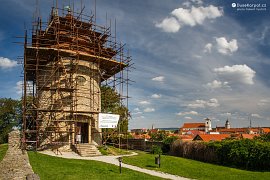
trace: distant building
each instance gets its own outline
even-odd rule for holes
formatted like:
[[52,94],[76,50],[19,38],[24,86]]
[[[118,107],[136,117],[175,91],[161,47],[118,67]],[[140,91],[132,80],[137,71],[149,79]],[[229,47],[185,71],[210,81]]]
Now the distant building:
[[180,134],[185,134],[190,131],[205,131],[205,123],[184,123],[182,127],[181,127],[179,131],[180,131]]
[[206,118],[205,121],[205,132],[207,133],[212,130],[211,124],[211,120],[208,118]]
[[227,119],[225,124],[225,128],[228,129],[230,129],[231,128],[229,120]]
[[198,135],[194,137],[193,141],[201,141],[205,142],[216,141],[221,141],[227,139],[225,138],[230,138],[230,135],[228,134],[198,134]]
[[[180,134],[187,134],[189,131],[189,134],[194,132],[194,131],[198,131],[202,132],[207,133],[212,130],[211,120],[208,118],[206,118],[204,123],[184,123],[182,127],[181,127],[179,131],[180,131]],[[195,133],[198,134],[199,134],[199,133]]]

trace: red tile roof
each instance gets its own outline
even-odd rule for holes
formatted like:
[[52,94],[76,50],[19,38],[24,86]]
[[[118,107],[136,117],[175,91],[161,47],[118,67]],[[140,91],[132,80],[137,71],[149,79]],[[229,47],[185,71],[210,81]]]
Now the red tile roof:
[[205,123],[183,123],[185,124],[181,127],[184,128],[205,128]]
[[270,133],[270,128],[261,128],[263,131],[263,133]]
[[221,132],[225,132],[234,133],[239,132],[237,133],[242,132],[248,132],[248,128],[231,128],[229,129],[221,129],[217,131]]
[[256,134],[242,134],[242,138],[247,139],[252,139],[256,136],[260,136]]
[[193,141],[200,140],[205,141],[203,142],[216,141],[220,141],[230,137],[230,135],[228,134],[198,134],[193,140]]

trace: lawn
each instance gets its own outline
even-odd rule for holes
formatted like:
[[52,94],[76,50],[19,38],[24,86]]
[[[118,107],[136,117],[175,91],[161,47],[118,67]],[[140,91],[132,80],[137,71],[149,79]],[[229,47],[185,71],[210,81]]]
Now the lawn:
[[41,180],[55,180],[60,179],[71,180],[86,179],[84,180],[93,179],[97,180],[100,179],[102,180],[107,179],[150,179],[148,180],[157,179],[162,179],[157,177],[156,177],[124,168],[122,170],[122,174],[119,173],[119,167],[114,165],[109,164],[96,161],[85,160],[63,159],[65,158],[54,157],[33,152],[28,152],[30,163],[35,173],[36,173],[40,176]]
[[117,148],[112,146],[101,146],[103,147],[99,147],[99,151],[103,154],[101,155],[124,155],[131,154],[131,152],[126,150]]
[[4,157],[8,148],[8,144],[0,144],[0,160],[1,162]]
[[232,168],[196,161],[183,158],[163,155],[161,155],[161,165],[160,170],[154,160],[156,155],[151,154],[143,152],[138,152],[139,156],[124,157],[122,162],[129,164],[153,170],[157,170],[168,173],[178,175],[184,177],[196,179],[217,179],[221,180],[240,179],[250,180],[269,179],[270,175],[270,172],[261,172],[249,171]]

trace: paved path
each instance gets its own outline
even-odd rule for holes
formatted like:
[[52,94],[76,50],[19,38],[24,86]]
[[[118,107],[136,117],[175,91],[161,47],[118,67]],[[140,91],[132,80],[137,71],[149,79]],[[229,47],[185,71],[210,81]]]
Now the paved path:
[[[87,157],[82,157],[77,154],[73,152],[62,152],[61,151],[62,155],[58,154],[57,156],[54,152],[50,151],[43,151],[39,153],[41,153],[53,156],[71,159],[75,159],[92,160],[99,161],[119,166],[119,162],[117,158],[120,156],[105,156]],[[180,180],[187,180],[189,179],[178,176],[161,172],[146,169],[135,166],[122,163],[122,167],[130,169],[137,171],[155,176],[156,176],[167,179]],[[131,156],[129,155],[122,155],[125,156]],[[131,154],[134,155],[136,155],[136,153]]]

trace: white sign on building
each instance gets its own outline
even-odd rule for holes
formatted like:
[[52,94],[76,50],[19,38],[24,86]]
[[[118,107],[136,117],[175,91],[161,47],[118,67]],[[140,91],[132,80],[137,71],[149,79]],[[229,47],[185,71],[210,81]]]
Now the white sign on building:
[[120,117],[120,115],[115,114],[99,113],[98,122],[99,120],[99,128],[116,128]]

